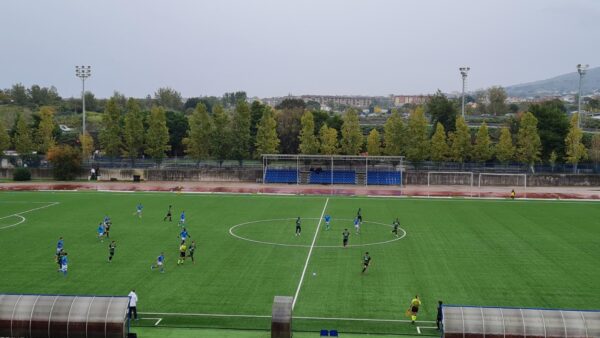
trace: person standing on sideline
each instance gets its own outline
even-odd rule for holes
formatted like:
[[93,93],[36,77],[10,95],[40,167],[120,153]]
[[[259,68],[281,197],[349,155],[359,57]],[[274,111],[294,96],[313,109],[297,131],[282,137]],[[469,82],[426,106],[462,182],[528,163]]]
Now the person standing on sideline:
[[299,236],[301,233],[301,221],[299,216],[296,221],[295,232],[295,236]]
[[411,323],[414,324],[417,318],[417,313],[418,313],[421,302],[417,294],[414,299],[412,299],[410,306],[411,319]]
[[439,302],[438,300],[437,315],[436,322],[438,332],[439,331],[441,331],[442,323],[443,320],[442,305],[443,304],[441,300]]
[[129,300],[129,311],[128,316],[131,321],[132,317],[132,313],[136,321],[138,320],[137,311],[137,305],[138,297],[136,293],[135,294],[135,289],[131,289],[133,290],[128,294]]
[[515,198],[515,196],[516,194],[514,189],[512,189],[511,194],[511,196],[510,194],[512,200],[516,199]]

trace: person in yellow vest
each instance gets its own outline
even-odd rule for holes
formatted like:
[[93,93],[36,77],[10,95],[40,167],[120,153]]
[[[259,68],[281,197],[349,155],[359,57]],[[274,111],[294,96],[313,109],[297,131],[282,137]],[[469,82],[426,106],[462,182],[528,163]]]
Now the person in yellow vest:
[[514,189],[512,189],[510,196],[513,201],[515,198],[515,196],[516,194]]
[[415,322],[417,318],[417,313],[418,313],[421,302],[417,294],[414,299],[411,300],[410,307],[410,311],[412,324],[415,324]]

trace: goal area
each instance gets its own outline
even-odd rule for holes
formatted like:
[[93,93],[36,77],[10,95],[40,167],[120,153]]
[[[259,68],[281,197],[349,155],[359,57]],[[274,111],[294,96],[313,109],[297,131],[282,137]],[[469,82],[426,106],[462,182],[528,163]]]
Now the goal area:
[[364,186],[375,185],[402,186],[404,167],[403,156],[369,156],[333,155],[304,155],[282,154],[262,154],[262,183],[298,184],[345,185],[360,185]]

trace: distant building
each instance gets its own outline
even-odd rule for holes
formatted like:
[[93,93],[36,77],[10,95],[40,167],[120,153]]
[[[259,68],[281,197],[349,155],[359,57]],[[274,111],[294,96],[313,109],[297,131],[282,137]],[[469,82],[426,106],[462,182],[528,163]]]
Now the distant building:
[[393,98],[393,103],[395,107],[400,107],[406,104],[416,104],[418,105],[426,103],[429,97],[424,95],[395,95],[391,98]]
[[360,108],[370,107],[373,98],[368,96],[338,96],[316,95],[304,95],[299,97],[306,102],[311,101],[318,102],[321,106],[342,105]]

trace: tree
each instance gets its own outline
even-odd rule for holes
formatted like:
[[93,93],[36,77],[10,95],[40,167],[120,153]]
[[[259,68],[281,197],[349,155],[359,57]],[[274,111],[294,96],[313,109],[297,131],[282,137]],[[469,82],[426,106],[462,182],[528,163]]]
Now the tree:
[[324,155],[333,155],[338,154],[338,133],[336,129],[328,127],[326,123],[321,128],[319,133],[320,149],[320,153]]
[[582,143],[582,139],[583,135],[582,131],[578,126],[579,113],[573,115],[571,119],[569,131],[565,139],[566,157],[566,162],[573,165],[573,172],[576,173],[577,171],[577,166],[580,160],[587,158],[587,151],[584,144]]
[[52,86],[51,88],[43,87],[34,84],[28,91],[28,95],[32,106],[36,106],[53,105],[58,103],[61,99],[58,93],[56,88]]
[[537,104],[533,104],[529,107],[529,111],[535,116],[538,122],[538,131],[542,146],[542,158],[547,159],[552,151],[556,151],[559,158],[565,157],[565,145],[564,141],[567,135],[569,127],[569,122],[566,108],[560,100],[553,100]]
[[517,158],[521,162],[529,165],[533,173],[534,170],[533,164],[540,160],[542,146],[537,128],[537,120],[531,112],[526,112],[521,118],[519,125],[519,129],[517,139]]
[[600,161],[600,134],[594,134],[591,141],[591,145],[589,151],[589,156],[590,160],[594,162],[595,166],[596,164],[597,166]]
[[60,180],[72,180],[76,178],[81,171],[81,152],[74,148],[68,145],[62,145],[58,146],[54,146],[48,150],[47,160],[52,164],[53,172],[55,179]]
[[40,122],[36,131],[36,136],[38,148],[41,153],[46,153],[48,149],[55,145],[56,141],[54,137],[54,131],[56,124],[54,121],[54,117],[55,111],[53,107],[45,106],[40,109]]
[[230,155],[231,138],[232,138],[229,120],[229,118],[220,104],[216,104],[213,108],[213,116],[212,125],[214,126],[211,145],[213,156],[218,160],[220,167],[224,160],[228,158]]
[[406,132],[406,153],[407,159],[413,162],[418,163],[425,160],[429,152],[429,144],[427,120],[424,115],[424,110],[422,107],[418,107],[410,113],[408,120]]
[[275,106],[275,108],[281,110],[290,109],[294,109],[298,108],[302,110],[306,109],[306,103],[301,99],[291,98],[287,98],[283,100],[279,104]]
[[112,98],[107,102],[102,119],[102,129],[99,136],[101,145],[106,155],[112,159],[113,158],[120,155],[122,144],[122,130],[120,122],[121,116],[120,110],[116,99]]
[[184,114],[180,112],[168,111],[166,113],[166,121],[169,132],[169,136],[170,154],[173,156],[183,156],[184,150],[183,140],[187,135],[188,130],[189,126],[188,120]]
[[158,89],[154,94],[154,99],[158,105],[170,110],[174,110],[179,111],[182,109],[183,103],[181,94],[177,91],[169,87],[164,87]]
[[7,131],[7,129],[2,119],[0,119],[0,159],[3,155],[4,151],[8,150],[10,148],[11,142],[10,137]]
[[196,107],[193,114],[189,118],[189,128],[187,137],[183,141],[185,148],[185,152],[199,164],[201,160],[208,158],[210,153],[211,141],[211,137],[213,134],[213,127],[205,105],[199,102]]
[[432,137],[431,140],[430,156],[432,161],[438,162],[442,162],[446,160],[448,156],[449,152],[449,147],[448,147],[446,134],[444,128],[442,124],[438,122],[436,126],[435,132]]
[[367,151],[370,156],[378,156],[382,154],[381,139],[380,133],[376,130],[378,129],[373,128],[370,132],[367,138]]
[[143,153],[144,141],[144,119],[139,105],[135,99],[131,98],[127,101],[126,112],[124,119],[124,127],[123,134],[124,144],[123,155],[129,157],[134,165],[136,157],[138,157]]
[[515,152],[515,148],[513,144],[512,137],[510,131],[508,127],[502,127],[500,134],[499,141],[495,149],[496,157],[501,163],[505,164],[513,160]]
[[85,94],[86,111],[95,111],[99,110],[98,101],[93,93],[89,91],[86,91]]
[[255,157],[259,158],[260,154],[277,154],[280,142],[278,137],[276,128],[277,126],[276,121],[273,115],[273,112],[270,107],[266,106],[263,110],[263,115],[258,125],[255,145],[256,149]]
[[83,157],[86,158],[90,158],[93,152],[94,148],[94,141],[91,135],[86,131],[85,134],[81,134],[79,135],[79,139],[81,147]]
[[404,137],[404,126],[400,115],[396,110],[386,121],[384,125],[384,134],[385,154],[392,156],[400,156],[403,150],[404,144],[403,135]]
[[250,111],[247,102],[241,100],[237,102],[232,119],[231,125],[232,136],[231,153],[233,158],[237,160],[241,167],[243,160],[249,158],[249,154],[251,141],[250,134],[250,128],[251,120]]
[[456,120],[455,126],[455,130],[452,134],[450,138],[451,142],[451,156],[453,160],[460,163],[464,163],[470,156],[472,147],[471,142],[471,135],[467,124],[465,120],[461,115]]
[[24,85],[20,84],[22,83],[18,83],[13,85],[10,91],[10,95],[15,104],[20,106],[24,106],[28,104],[30,99],[27,90]]
[[317,137],[315,135],[315,125],[312,113],[308,110],[302,115],[301,122],[301,129],[299,137],[300,144],[299,145],[299,153],[304,154],[317,154],[319,149],[319,145]]
[[18,154],[22,156],[31,154],[35,147],[31,137],[30,130],[27,122],[25,118],[22,114],[18,113],[16,119],[16,128],[13,140],[14,147]]
[[493,115],[502,115],[507,114],[508,108],[505,102],[507,98],[507,94],[503,87],[499,86],[493,86],[488,89],[487,94],[489,102],[487,109],[488,112]]
[[148,123],[148,128],[145,139],[146,139],[146,146],[145,153],[150,156],[155,160],[158,166],[166,156],[166,152],[170,150],[169,139],[169,132],[166,121],[166,114],[164,108],[155,106],[151,110]]
[[475,161],[480,162],[485,162],[489,160],[493,157],[493,149],[487,125],[484,121],[479,128],[475,139],[475,143],[472,150],[472,156]]
[[343,119],[344,121],[341,132],[342,138],[340,142],[340,149],[343,154],[350,155],[358,155],[363,147],[363,136],[360,128],[358,114],[356,110],[352,108],[347,110],[345,115]]
[[297,152],[299,148],[299,137],[301,121],[301,117],[305,109],[297,107],[290,108],[286,107],[276,113],[277,127],[277,133],[280,137],[281,145],[280,143],[281,152],[287,154],[292,154]]
[[455,125],[455,121],[458,114],[458,111],[454,103],[449,100],[442,92],[438,90],[435,95],[430,98],[426,106],[426,113],[431,117],[431,121],[432,125],[437,125],[438,122],[442,124],[447,132],[454,131]]
[[[250,107],[250,113],[251,121],[250,126],[251,148],[254,148],[254,141],[256,140],[257,134],[258,126],[264,114],[265,109],[267,109],[267,106],[258,101],[253,101]],[[254,153],[254,149],[252,149],[252,153]]]
[[238,102],[247,100],[247,96],[246,92],[242,91],[238,91],[238,92],[225,93],[223,96],[222,101],[221,99],[222,103],[225,107],[231,107],[236,106]]

